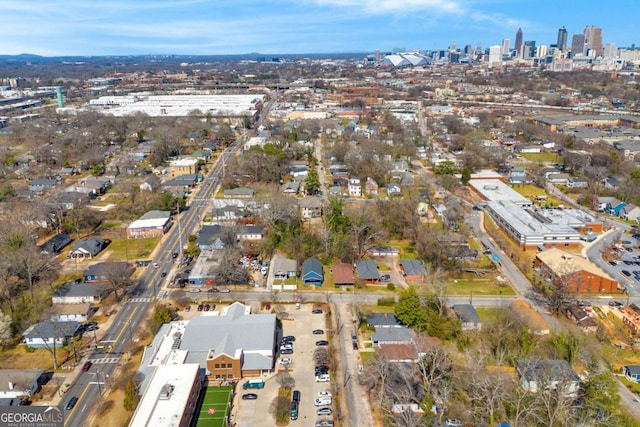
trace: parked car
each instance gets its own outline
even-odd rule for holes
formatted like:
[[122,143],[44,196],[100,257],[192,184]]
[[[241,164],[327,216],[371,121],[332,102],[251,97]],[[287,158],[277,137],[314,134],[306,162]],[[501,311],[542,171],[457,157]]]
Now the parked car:
[[391,276],[388,274],[382,274],[384,275],[380,275],[380,281],[382,282],[386,282],[391,280]]
[[166,271],[162,271],[161,276],[163,278],[167,276],[167,272]]
[[179,253],[176,251],[175,250],[172,254],[172,258],[175,259],[179,256]]
[[242,397],[243,400],[256,400],[258,396],[254,393],[245,393],[247,394],[243,394]]
[[292,394],[292,400],[296,402],[300,402],[300,391],[296,390],[294,390]]
[[75,406],[78,401],[78,397],[75,396],[71,398],[65,407],[66,410],[71,410]]
[[317,330],[313,330],[312,334],[316,335],[320,335],[324,334],[324,330],[320,329],[315,329]]
[[295,336],[286,336],[282,338],[284,339],[283,340],[290,342],[295,342],[296,340]]
[[204,307],[204,305],[203,304],[199,304],[197,307],[197,311],[203,311]]
[[203,310],[204,308],[205,313],[206,312],[210,310],[210,306],[209,304],[205,304]]
[[88,362],[85,362],[82,368],[82,372],[88,372],[90,369],[92,365],[92,362],[90,361],[86,361]]
[[228,288],[224,288],[219,291],[222,293],[230,293],[230,290]]
[[191,306],[190,305],[186,305],[188,306],[185,306],[184,310],[188,312],[191,310]]
[[312,314],[323,314],[323,310],[319,309],[314,309],[313,311],[312,309]]
[[626,276],[628,277],[632,274],[630,272],[626,270],[622,270],[621,273]]
[[320,341],[316,341],[315,345],[318,346],[327,346],[329,344],[328,341],[324,340],[318,340]]
[[321,391],[317,393],[318,398],[319,397],[332,397],[332,393],[329,391]]
[[317,409],[316,413],[320,416],[323,415],[332,415],[332,409],[329,407],[325,407]]
[[288,357],[287,357],[279,359],[279,364],[282,365],[288,365],[292,363],[292,359]]
[[315,427],[333,427],[334,425],[333,421],[329,419],[324,419],[320,420],[317,420],[315,424]]
[[286,349],[282,349],[280,352],[281,355],[287,355],[292,354],[294,353],[292,348],[284,348]]
[[462,425],[461,421],[460,421],[456,419],[447,419],[444,424],[445,427],[459,427]]
[[294,400],[291,403],[290,415],[290,419],[293,420],[297,420],[298,418],[298,408],[299,402]]

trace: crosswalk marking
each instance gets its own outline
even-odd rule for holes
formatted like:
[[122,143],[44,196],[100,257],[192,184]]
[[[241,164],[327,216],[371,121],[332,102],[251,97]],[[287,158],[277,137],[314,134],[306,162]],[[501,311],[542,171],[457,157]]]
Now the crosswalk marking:
[[118,363],[120,360],[120,358],[114,357],[104,357],[106,358],[95,359],[91,359],[89,360],[93,363],[91,364],[101,364],[114,363]]
[[136,297],[134,298],[128,298],[130,299],[126,302],[137,303],[145,303],[153,301],[151,297]]

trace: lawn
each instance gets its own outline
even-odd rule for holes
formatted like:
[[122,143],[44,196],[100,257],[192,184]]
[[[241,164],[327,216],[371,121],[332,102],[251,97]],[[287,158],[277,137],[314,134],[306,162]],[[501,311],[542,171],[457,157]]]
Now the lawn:
[[155,238],[135,239],[118,239],[114,240],[107,246],[106,250],[110,252],[109,259],[111,261],[125,260],[148,259],[160,241],[161,237],[153,237]]
[[520,156],[528,160],[533,162],[554,163],[558,162],[558,154],[551,152],[544,152],[542,153],[520,153]]
[[226,420],[230,410],[230,403],[232,399],[232,386],[221,386],[217,387],[209,386],[201,393],[201,397],[198,405],[196,411],[198,413],[197,420],[193,425],[203,427],[222,427],[226,426]]
[[446,295],[515,295],[514,290],[507,284],[501,284],[494,278],[479,278],[475,279],[450,279],[446,287],[445,292]]
[[414,260],[419,259],[418,255],[409,241],[405,240],[394,240],[390,241],[390,246],[396,246],[400,248],[400,254],[399,258],[405,260]]
[[[517,184],[510,187],[523,196],[528,198],[533,201],[537,204],[541,204],[545,206],[557,206],[563,203],[561,200],[553,196],[547,195],[544,189],[533,184]],[[546,195],[547,199],[536,203],[536,196],[540,195]]]
[[477,313],[483,323],[497,318],[500,314],[504,312],[505,308],[493,307],[489,308],[476,308]]

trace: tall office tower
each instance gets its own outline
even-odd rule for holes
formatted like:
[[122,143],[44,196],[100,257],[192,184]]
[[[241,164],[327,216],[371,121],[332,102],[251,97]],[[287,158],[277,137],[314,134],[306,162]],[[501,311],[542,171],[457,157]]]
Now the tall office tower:
[[605,58],[617,58],[618,56],[618,51],[617,47],[615,43],[607,43],[604,48],[604,54],[603,54]]
[[584,53],[586,54],[592,51],[592,56],[602,56],[603,54],[602,29],[598,27],[592,26],[587,26],[584,31],[584,38],[585,48]]
[[464,53],[468,55],[469,55],[473,53],[473,49],[472,45],[469,44],[465,46]]
[[529,59],[533,58],[536,52],[536,42],[534,41],[525,41],[523,47],[521,48],[522,52],[521,58],[525,59]]
[[571,56],[574,57],[577,55],[581,55],[584,53],[585,43],[585,38],[584,34],[574,34],[572,38],[571,52]]
[[519,28],[516,34],[515,43],[515,50],[517,51],[518,57],[522,57],[523,34],[522,30],[523,29]]
[[488,64],[489,68],[500,66],[502,63],[502,46],[496,45],[495,46],[491,46],[489,49],[489,57]]
[[503,39],[502,46],[502,55],[505,56],[510,56],[510,39]]
[[455,42],[452,42],[450,46],[450,50],[451,52],[455,52],[457,47]]
[[557,43],[557,48],[562,51],[565,52],[567,49],[567,43],[568,33],[565,27],[564,26],[558,30]]
[[541,45],[536,48],[535,57],[538,58],[542,58],[546,57],[549,53],[549,47],[545,45]]
[[374,53],[375,59],[375,61],[379,61],[380,59],[380,51],[379,49],[375,49]]

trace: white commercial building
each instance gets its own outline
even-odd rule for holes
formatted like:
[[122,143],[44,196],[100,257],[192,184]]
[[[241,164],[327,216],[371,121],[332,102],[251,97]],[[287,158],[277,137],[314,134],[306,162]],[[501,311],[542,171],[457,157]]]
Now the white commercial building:
[[164,426],[188,427],[191,422],[201,389],[202,380],[200,366],[197,362],[196,363],[180,364],[159,365],[155,370],[129,425],[131,427]]

